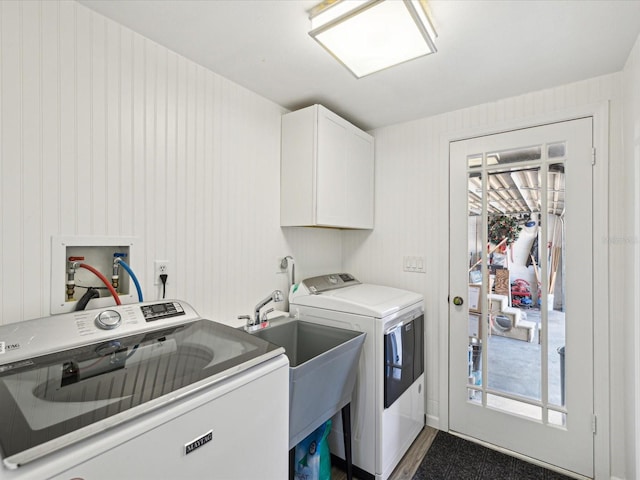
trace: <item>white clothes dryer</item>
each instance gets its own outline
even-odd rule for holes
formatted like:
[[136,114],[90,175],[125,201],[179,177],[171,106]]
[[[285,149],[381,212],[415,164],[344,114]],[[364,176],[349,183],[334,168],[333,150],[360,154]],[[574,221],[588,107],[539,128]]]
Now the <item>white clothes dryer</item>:
[[[363,348],[353,398],[351,403],[353,464],[357,477],[387,480],[425,424],[424,374],[424,311],[422,294],[385,286],[361,283],[350,274],[339,273],[310,278],[292,286],[289,299],[291,316],[304,321],[367,333]],[[344,460],[341,417],[335,416],[329,444],[333,453]]]

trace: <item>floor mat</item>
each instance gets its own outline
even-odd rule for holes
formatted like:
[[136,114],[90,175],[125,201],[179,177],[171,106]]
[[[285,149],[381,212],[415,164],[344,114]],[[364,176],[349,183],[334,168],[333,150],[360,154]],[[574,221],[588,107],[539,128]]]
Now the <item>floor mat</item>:
[[441,431],[437,435],[412,480],[571,480],[569,477],[529,463]]

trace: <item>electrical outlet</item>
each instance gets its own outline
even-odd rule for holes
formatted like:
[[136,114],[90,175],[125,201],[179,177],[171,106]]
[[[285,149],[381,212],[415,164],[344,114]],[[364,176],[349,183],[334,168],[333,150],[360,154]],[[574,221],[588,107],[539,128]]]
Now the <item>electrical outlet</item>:
[[154,260],[154,285],[159,285],[162,283],[160,279],[160,275],[163,274],[169,275],[169,260]]

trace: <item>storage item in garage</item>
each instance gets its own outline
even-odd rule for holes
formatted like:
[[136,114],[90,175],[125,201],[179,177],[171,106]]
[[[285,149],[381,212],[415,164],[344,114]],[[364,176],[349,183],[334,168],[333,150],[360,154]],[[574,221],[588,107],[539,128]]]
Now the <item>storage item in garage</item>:
[[531,294],[530,283],[523,279],[516,279],[511,285],[512,305],[517,306],[523,308],[528,308],[532,306]]

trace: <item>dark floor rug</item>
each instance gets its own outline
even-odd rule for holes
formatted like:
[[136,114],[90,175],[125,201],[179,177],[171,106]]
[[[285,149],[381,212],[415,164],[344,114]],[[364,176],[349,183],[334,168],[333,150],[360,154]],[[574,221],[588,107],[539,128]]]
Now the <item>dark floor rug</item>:
[[502,453],[490,449],[441,431],[437,435],[412,480],[571,480],[569,477],[526,462]]

